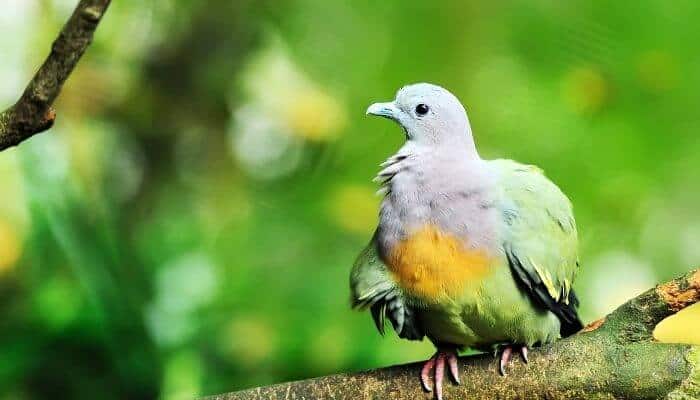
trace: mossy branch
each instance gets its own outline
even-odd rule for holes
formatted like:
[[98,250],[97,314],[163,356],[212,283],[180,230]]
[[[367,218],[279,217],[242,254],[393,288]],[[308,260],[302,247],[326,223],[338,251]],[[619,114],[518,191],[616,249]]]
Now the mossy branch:
[[[496,370],[496,361],[492,355],[469,356],[460,358],[461,385],[445,385],[445,399],[700,399],[700,346],[660,343],[653,339],[653,329],[663,319],[700,300],[700,269],[674,280],[651,289],[626,303],[606,317],[591,324],[575,335],[531,352],[529,365],[514,360],[506,377],[501,377]],[[210,400],[265,399],[428,399],[433,397],[421,391],[418,379],[420,364],[414,363],[358,373],[348,373],[274,385],[215,396]]]
[[52,107],[54,101],[59,94],[63,84],[71,73],[84,52],[92,41],[93,35],[96,28],[109,5],[111,0],[81,0],[54,42],[49,55],[28,85],[19,100],[11,107],[0,113],[0,151],[15,146],[34,135],[50,128],[55,120],[56,114]]

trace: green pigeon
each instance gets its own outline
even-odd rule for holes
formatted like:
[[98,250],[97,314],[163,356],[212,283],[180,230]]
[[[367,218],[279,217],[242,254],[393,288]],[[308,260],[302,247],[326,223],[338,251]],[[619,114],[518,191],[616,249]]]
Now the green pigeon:
[[577,231],[570,201],[537,167],[502,159],[484,160],[478,155],[465,108],[452,93],[436,85],[421,83],[407,86],[399,90],[394,101],[371,104],[366,113],[391,119],[402,127],[406,141],[397,153],[387,159],[375,180],[380,184],[383,197],[380,208],[378,226],[370,242],[355,261],[350,277],[351,297],[354,308],[369,309],[380,333],[384,334],[384,322],[387,318],[400,338],[422,340],[425,336],[436,346],[437,352],[425,364],[421,372],[421,382],[426,391],[432,390],[429,374],[434,369],[435,395],[442,399],[442,380],[446,364],[454,380],[458,384],[457,353],[464,348],[485,350],[500,349],[499,370],[503,376],[514,350],[527,362],[527,347],[549,343],[579,331],[583,326],[577,314],[578,300],[571,287],[579,265],[577,255]]

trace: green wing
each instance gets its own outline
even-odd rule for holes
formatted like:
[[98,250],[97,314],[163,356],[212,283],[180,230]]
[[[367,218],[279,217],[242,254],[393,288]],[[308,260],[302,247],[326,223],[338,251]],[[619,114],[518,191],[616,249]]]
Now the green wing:
[[412,340],[421,340],[425,334],[417,319],[413,310],[406,303],[401,292],[392,280],[386,267],[379,256],[375,238],[373,238],[366,248],[360,253],[353,266],[350,277],[351,302],[354,309],[365,309],[370,308],[373,319],[378,330],[383,336],[384,332],[385,319],[389,319],[394,329],[401,338]]
[[583,327],[577,314],[578,300],[571,286],[578,268],[577,249],[578,245],[576,227],[570,202],[557,186],[547,179],[537,167],[523,165],[507,160],[497,160],[493,162],[500,174],[502,193],[501,209],[505,223],[506,234],[503,246],[514,276],[520,285],[537,305],[554,313],[561,321],[561,335],[565,337],[576,332]]

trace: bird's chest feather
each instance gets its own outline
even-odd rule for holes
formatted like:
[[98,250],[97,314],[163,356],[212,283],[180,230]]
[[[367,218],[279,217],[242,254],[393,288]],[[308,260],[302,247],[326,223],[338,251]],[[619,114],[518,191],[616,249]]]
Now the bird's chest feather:
[[382,202],[378,234],[380,253],[398,284],[406,293],[426,303],[436,302],[445,297],[456,298],[468,287],[477,287],[476,283],[487,275],[499,242],[496,203],[489,175],[476,164],[467,163],[462,159],[448,160],[411,157],[390,166],[391,176],[387,179],[388,193]]
[[454,299],[463,296],[468,287],[476,289],[478,283],[489,273],[493,258],[486,249],[475,247],[468,247],[464,245],[464,240],[448,233],[443,232],[435,226],[426,225],[421,228],[409,234],[406,238],[395,243],[385,256],[388,267],[399,286],[409,295],[423,302],[430,303],[438,302],[447,298]]

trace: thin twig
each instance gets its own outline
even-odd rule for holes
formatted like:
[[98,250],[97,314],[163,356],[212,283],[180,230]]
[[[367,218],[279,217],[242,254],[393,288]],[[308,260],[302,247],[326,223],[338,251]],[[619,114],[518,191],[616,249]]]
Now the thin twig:
[[56,115],[52,107],[54,101],[59,94],[64,83],[75,67],[84,52],[92,41],[94,32],[112,0],[81,0],[54,42],[49,55],[30,82],[19,100],[11,107],[0,113],[0,151],[16,145],[38,133],[45,131],[53,125]]

